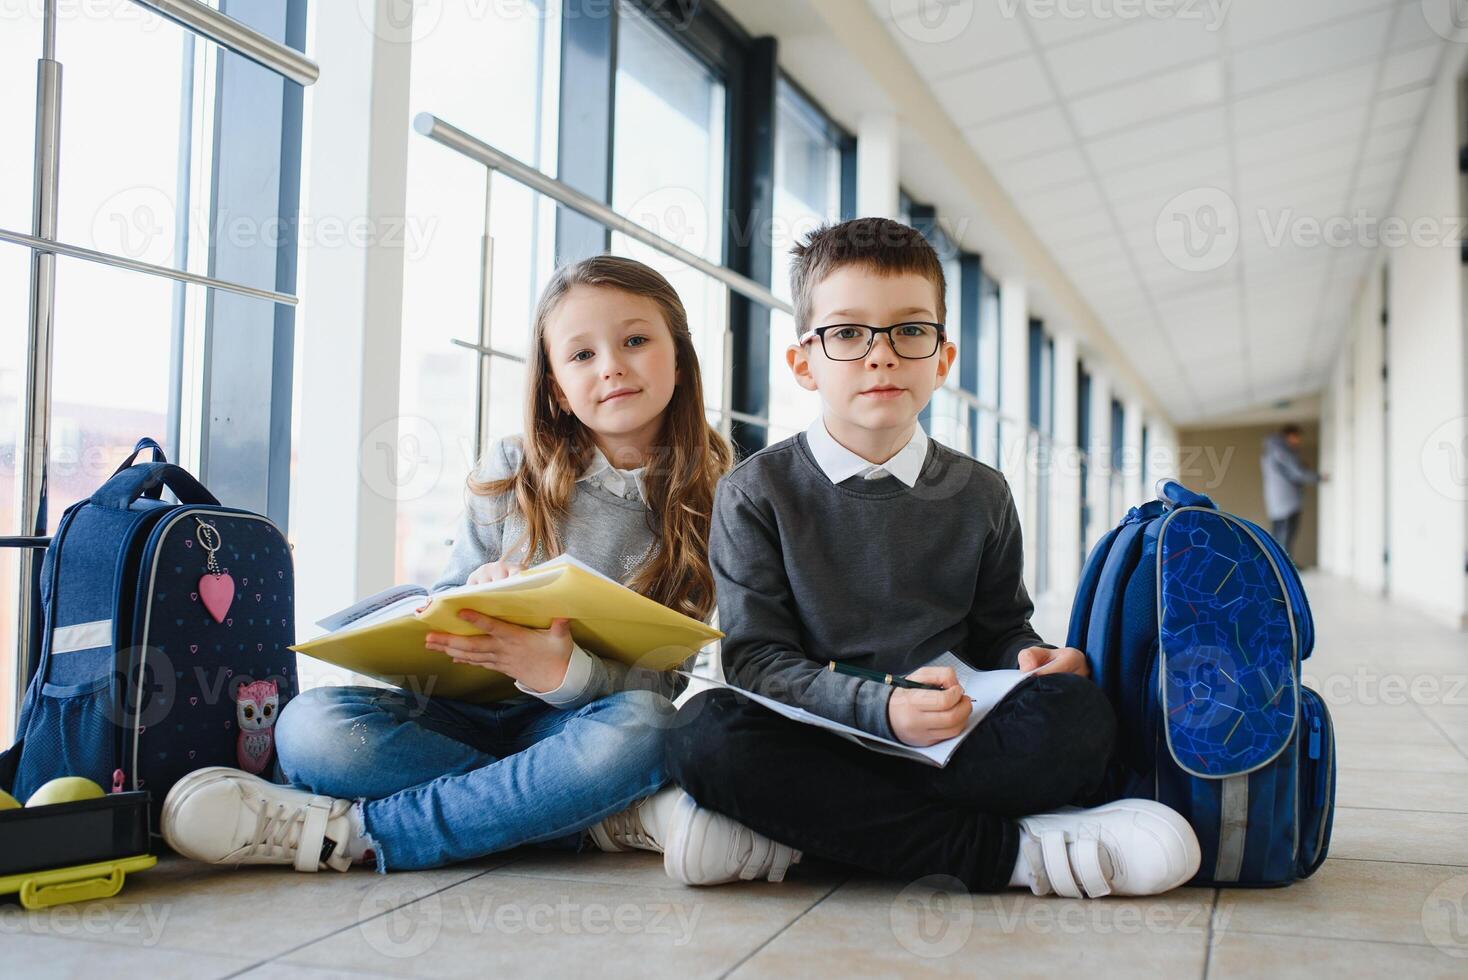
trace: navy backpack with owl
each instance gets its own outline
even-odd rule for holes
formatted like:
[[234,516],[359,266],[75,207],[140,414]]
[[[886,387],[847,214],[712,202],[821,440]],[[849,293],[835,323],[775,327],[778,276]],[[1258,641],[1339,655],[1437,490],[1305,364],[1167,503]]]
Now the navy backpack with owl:
[[1334,799],[1334,735],[1329,714],[1320,696],[1301,683],[1301,661],[1310,655],[1314,640],[1312,617],[1296,568],[1275,540],[1254,523],[1219,510],[1212,500],[1173,481],[1160,481],[1157,499],[1135,508],[1095,546],[1085,566],[1071,615],[1068,644],[1085,651],[1095,680],[1117,709],[1118,741],[1111,778],[1110,795],[1156,799],[1178,811],[1193,826],[1203,851],[1196,885],[1281,885],[1311,875],[1325,859],[1330,837]]
[[[150,790],[156,817],[169,787],[187,772],[210,765],[238,767],[271,778],[274,769],[273,724],[296,687],[292,563],[289,544],[270,519],[222,504],[189,473],[168,461],[155,441],[143,438],[106,484],[64,512],[41,566],[40,596],[44,619],[38,663],[28,687],[18,724],[16,744],[0,758],[0,784],[22,801],[47,780],[64,775],[88,777],[111,791]],[[143,449],[151,449],[154,461],[133,463]],[[160,499],[165,486],[178,499],[176,505]]]

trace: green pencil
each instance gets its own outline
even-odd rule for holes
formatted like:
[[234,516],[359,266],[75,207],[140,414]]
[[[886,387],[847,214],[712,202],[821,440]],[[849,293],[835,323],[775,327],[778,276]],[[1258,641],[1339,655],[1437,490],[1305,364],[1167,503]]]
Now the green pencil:
[[933,690],[945,689],[939,685],[909,680],[904,677],[830,661],[827,668],[832,672],[876,681],[898,688]]

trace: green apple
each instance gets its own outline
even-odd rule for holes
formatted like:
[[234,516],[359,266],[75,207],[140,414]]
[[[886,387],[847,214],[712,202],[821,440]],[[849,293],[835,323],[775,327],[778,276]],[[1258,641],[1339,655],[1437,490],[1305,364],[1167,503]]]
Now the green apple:
[[0,811],[20,808],[21,804],[9,793],[0,790]]
[[26,807],[32,807],[100,798],[105,795],[101,787],[93,781],[83,777],[67,776],[53,779],[39,787],[29,798],[26,803]]

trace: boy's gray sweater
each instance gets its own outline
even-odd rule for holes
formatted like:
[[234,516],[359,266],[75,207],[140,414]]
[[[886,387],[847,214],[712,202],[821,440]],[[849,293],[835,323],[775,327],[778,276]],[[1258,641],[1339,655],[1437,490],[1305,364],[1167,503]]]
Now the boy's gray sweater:
[[709,554],[717,586],[724,672],[730,682],[890,740],[887,704],[892,688],[879,682],[831,673],[825,666],[833,659],[894,674],[908,673],[948,650],[977,668],[1015,667],[1020,649],[1045,645],[1028,623],[1034,609],[1022,579],[1022,539],[1015,506],[1006,479],[996,470],[932,440],[917,484],[911,489],[891,475],[870,481],[858,476],[834,486],[817,464],[803,433],[747,457],[718,485]]

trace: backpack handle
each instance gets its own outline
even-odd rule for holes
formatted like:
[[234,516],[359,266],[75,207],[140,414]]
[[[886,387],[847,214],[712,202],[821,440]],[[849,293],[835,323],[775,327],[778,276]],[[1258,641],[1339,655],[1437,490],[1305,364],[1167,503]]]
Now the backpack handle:
[[[152,452],[153,462],[167,462],[166,454],[160,444],[150,437],[144,436],[137,442],[133,451],[114,471],[113,477],[132,466],[138,455],[146,449]],[[161,485],[145,491],[145,495],[153,499],[161,499]]]
[[1215,502],[1208,496],[1190,490],[1177,481],[1165,478],[1157,481],[1155,491],[1157,499],[1170,509],[1179,507],[1194,506],[1217,510]]
[[172,490],[181,504],[202,504],[218,506],[219,502],[202,484],[184,469],[174,464],[165,462],[153,462],[132,466],[111,478],[91,496],[91,502],[101,506],[122,510],[128,509],[132,503],[156,488],[159,492],[151,495],[156,499],[164,486]]
[[133,451],[114,471],[113,476],[132,466],[138,455],[145,450],[151,450],[154,462],[167,462],[166,454],[160,444],[150,437],[145,436],[138,440]]

